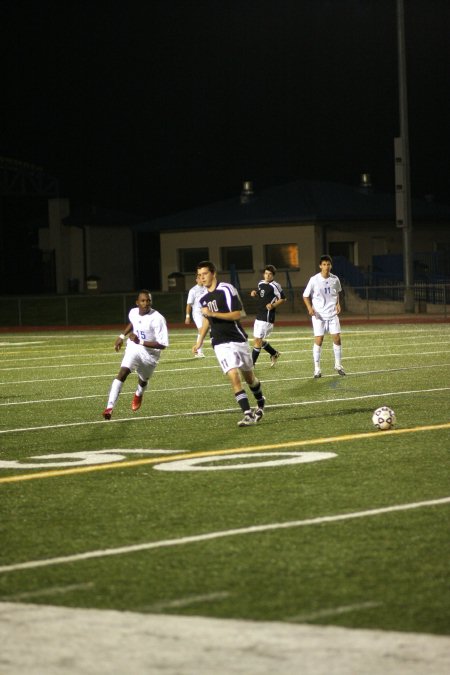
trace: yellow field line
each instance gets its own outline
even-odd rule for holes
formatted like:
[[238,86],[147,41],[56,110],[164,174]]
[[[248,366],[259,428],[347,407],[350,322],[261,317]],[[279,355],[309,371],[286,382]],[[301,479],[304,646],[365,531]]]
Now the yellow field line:
[[290,448],[295,447],[305,447],[324,444],[366,439],[376,437],[386,439],[387,437],[412,433],[450,429],[450,422],[440,424],[398,429],[387,431],[378,431],[327,437],[305,440],[290,441],[281,443],[260,445],[216,450],[208,450],[157,457],[147,458],[89,466],[76,467],[58,470],[46,471],[29,474],[21,474],[0,478],[0,484],[55,477],[81,474],[113,469],[120,469],[145,465],[202,457],[208,457],[227,454]]

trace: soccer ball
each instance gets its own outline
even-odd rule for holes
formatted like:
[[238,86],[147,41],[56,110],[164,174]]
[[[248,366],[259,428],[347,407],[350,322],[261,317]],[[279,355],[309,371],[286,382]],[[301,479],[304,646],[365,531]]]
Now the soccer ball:
[[372,417],[372,421],[375,427],[381,430],[387,430],[391,429],[394,425],[396,421],[396,417],[394,411],[390,408],[386,406],[382,406],[375,410]]

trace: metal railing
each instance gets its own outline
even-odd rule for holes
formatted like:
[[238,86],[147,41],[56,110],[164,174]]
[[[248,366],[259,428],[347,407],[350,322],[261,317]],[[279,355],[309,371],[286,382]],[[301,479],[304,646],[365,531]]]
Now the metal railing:
[[[347,313],[364,315],[368,318],[381,315],[397,315],[406,314],[405,305],[405,296],[406,288],[404,283],[390,283],[373,286],[344,286],[344,308]],[[438,284],[428,284],[424,282],[417,282],[413,285],[414,303],[414,313],[434,315],[446,318],[450,315],[450,284],[446,283]]]
[[[135,305],[136,293],[129,293],[107,294],[96,293],[92,294],[55,295],[51,296],[28,296],[12,297],[0,296],[0,327],[51,326],[97,326],[127,323],[129,309]],[[184,317],[185,311],[186,294],[179,292],[159,293],[152,293],[153,305],[158,310],[170,321],[177,321]]]
[[[19,327],[106,326],[126,323],[129,309],[135,305],[136,293],[103,294],[102,293],[42,296],[0,296],[0,328]],[[405,286],[401,283],[372,286],[344,286],[343,301],[343,309],[346,315],[362,316],[371,319],[381,315],[390,316],[406,314],[404,298]],[[445,319],[450,318],[450,284],[427,284],[420,282],[414,284],[415,314]],[[184,323],[187,291],[152,293],[154,307],[164,315],[170,323]],[[303,289],[290,288],[287,294],[287,301],[277,312],[279,316],[286,317],[296,315],[308,319],[302,297]],[[240,294],[249,317],[256,312],[256,303],[249,297],[250,289],[241,289]]]

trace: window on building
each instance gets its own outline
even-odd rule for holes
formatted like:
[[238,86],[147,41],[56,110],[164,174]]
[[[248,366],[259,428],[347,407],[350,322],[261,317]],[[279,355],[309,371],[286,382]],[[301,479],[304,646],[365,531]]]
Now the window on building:
[[356,242],[345,242],[342,241],[338,242],[329,242],[328,247],[329,254],[332,258],[336,256],[342,256],[346,258],[349,262],[355,265],[359,264],[358,263],[357,257],[357,246]]
[[191,274],[196,271],[196,267],[199,262],[209,259],[209,248],[192,248],[188,249],[179,249],[178,254],[179,272]]
[[221,248],[221,269],[228,272],[233,265],[237,271],[253,271],[253,252],[251,246],[237,246],[235,247],[225,247]]
[[293,243],[287,244],[273,244],[265,245],[264,249],[265,259],[265,264],[272,264],[278,269],[299,269],[299,256],[298,245]]

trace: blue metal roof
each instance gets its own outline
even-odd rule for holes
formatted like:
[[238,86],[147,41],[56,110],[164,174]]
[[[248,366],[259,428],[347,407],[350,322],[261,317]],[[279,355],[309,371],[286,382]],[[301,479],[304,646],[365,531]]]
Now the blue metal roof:
[[[171,231],[197,229],[227,228],[243,226],[249,227],[279,223],[288,223],[309,222],[395,220],[395,195],[378,192],[369,188],[364,188],[336,183],[300,180],[264,190],[244,200],[239,196],[156,219],[138,225],[134,228],[139,231]],[[412,205],[413,217],[417,219],[450,220],[450,206],[438,204],[424,200],[414,200]]]

